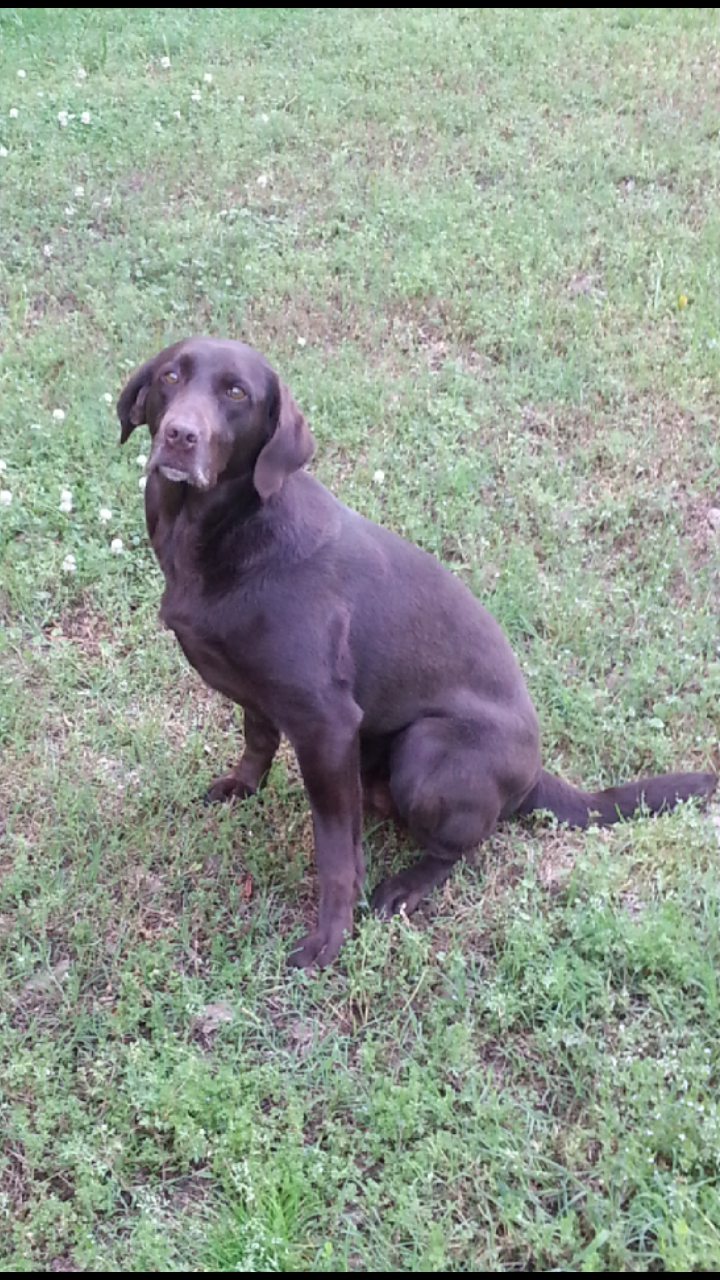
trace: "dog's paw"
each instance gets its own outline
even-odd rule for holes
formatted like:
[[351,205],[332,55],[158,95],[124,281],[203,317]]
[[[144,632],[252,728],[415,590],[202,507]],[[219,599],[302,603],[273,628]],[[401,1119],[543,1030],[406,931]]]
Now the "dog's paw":
[[401,913],[409,914],[415,909],[423,893],[413,893],[407,884],[406,878],[401,873],[383,881],[377,885],[370,898],[370,909],[382,919],[389,919],[393,916]]
[[410,915],[426,895],[443,884],[452,872],[454,863],[426,854],[414,864],[377,885],[370,898],[370,908],[382,918],[387,919],[401,912]]
[[351,930],[338,923],[325,930],[317,929],[300,939],[288,956],[288,966],[296,968],[309,969],[313,967],[324,968],[331,964],[336,957],[346,936],[350,935]]
[[255,789],[240,780],[233,772],[214,779],[204,794],[203,799],[206,804],[221,802],[226,802],[234,798],[245,799],[255,794]]

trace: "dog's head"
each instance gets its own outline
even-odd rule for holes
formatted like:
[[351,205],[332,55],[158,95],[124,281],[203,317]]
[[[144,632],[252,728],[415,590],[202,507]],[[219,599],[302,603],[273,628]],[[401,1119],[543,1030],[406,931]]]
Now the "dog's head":
[[153,439],[147,473],[158,471],[171,481],[187,483],[201,490],[211,489],[222,480],[251,473],[255,488],[263,502],[279,491],[289,475],[307,463],[314,450],[314,439],[291,395],[261,353],[237,341],[193,337],[177,343],[152,357],[134,373],[120,395],[117,408],[123,444],[137,426],[147,422]]

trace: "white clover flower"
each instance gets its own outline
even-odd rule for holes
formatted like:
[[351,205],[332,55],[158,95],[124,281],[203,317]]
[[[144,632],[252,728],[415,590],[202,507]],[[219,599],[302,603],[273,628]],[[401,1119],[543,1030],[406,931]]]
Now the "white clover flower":
[[104,524],[108,522],[112,518],[112,513],[110,509],[104,507],[99,510],[99,518],[100,522]]
[[74,194],[75,198],[82,198],[84,195],[84,186],[78,184],[74,189]]
[[64,558],[61,568],[62,567],[63,572],[70,573],[75,572],[77,567],[74,555],[70,554]]
[[380,485],[384,483],[385,478],[385,474],[383,470],[379,469],[374,472],[373,476],[373,480],[376,484]]
[[163,131],[163,127],[161,122],[160,121],[156,121],[155,120],[154,125],[156,131],[159,132]]
[[113,397],[109,392],[104,393],[103,398],[108,405],[112,404],[113,400]]
[[191,100],[198,103],[201,99],[201,94],[199,89],[194,89],[191,94]]
[[65,413],[61,408],[57,408],[52,411],[52,415],[53,419],[59,422],[63,421],[65,418]]
[[18,78],[22,79],[26,78],[26,74],[25,70],[21,69],[19,69],[17,73]]
[[257,185],[264,188],[267,187],[269,179],[267,174],[260,174],[257,179]]
[[121,538],[117,537],[112,540],[110,545],[110,549],[113,554],[121,554],[123,550],[123,543]]
[[9,117],[14,119],[18,118],[19,113],[17,108],[10,108],[9,113]]
[[203,74],[203,81],[208,84],[212,83],[213,78],[211,73],[207,72]]
[[43,247],[43,255],[47,258],[51,258],[53,251],[51,244],[45,244]]
[[2,506],[9,507],[12,502],[13,498],[12,492],[6,489],[2,489],[0,492],[0,505]]
[[86,111],[82,112],[80,118],[82,124],[88,125],[90,122],[90,112],[86,110]]
[[175,110],[173,114],[176,119],[181,120],[182,118],[181,112],[179,110]]
[[139,487],[141,491],[145,490],[147,482],[147,476],[142,476],[139,480]]
[[9,153],[7,148],[0,144],[0,158],[4,158],[8,156]]
[[[303,336],[298,336],[297,341],[297,345],[301,347],[306,346],[307,342],[306,338],[302,337]],[[232,282],[227,282],[230,283]]]
[[141,467],[145,467],[147,463],[147,456],[143,454],[139,454],[136,459],[136,463]]
[[59,508],[61,512],[68,513],[72,511],[73,504],[71,491],[62,488],[61,493]]
[[65,110],[61,110],[58,114],[58,121],[61,127],[67,127],[69,119],[69,113]]
[[76,211],[74,207],[70,205],[64,207],[64,212],[67,217],[73,217]]
[[77,71],[77,75],[79,79],[83,80],[86,78],[87,74],[86,70],[83,67],[79,67]]
[[7,470],[7,465],[4,460],[0,459],[0,472],[3,472]]
[[171,65],[171,59],[167,56],[163,56],[160,60],[160,64],[163,69],[168,69]]

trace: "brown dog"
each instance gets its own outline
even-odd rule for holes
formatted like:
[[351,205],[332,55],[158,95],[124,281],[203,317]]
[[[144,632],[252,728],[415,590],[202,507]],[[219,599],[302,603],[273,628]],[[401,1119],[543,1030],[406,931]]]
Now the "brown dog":
[[425,853],[414,865],[377,886],[371,903],[382,915],[415,908],[424,894],[447,879],[455,862],[487,839],[501,819],[543,808],[579,827],[630,817],[642,802],[653,812],[692,796],[708,797],[717,782],[712,773],[675,774],[649,778],[588,794],[546,773],[541,766],[537,717],[515,658],[497,623],[462,583],[428,554],[345,507],[302,468],[314,451],[313,437],[290,394],[261,354],[239,342],[193,337],[154,356],[132,376],[117,402],[123,443],[138,425],[148,422],[152,438],[145,497],[148,532],[166,580],[160,615],[176,635],[187,659],[207,683],[244,708],[245,748],[236,771],[212,783],[209,799],[248,796],[260,788],[284,732],[295,749],[312,810],[320,895],[318,927],[297,944],[290,961],[301,967],[332,962],[353,923],[353,907],[363,884],[362,788],[402,820]]

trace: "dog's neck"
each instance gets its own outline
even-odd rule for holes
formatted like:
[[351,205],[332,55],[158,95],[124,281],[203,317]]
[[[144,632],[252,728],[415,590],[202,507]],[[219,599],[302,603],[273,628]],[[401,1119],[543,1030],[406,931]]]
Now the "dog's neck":
[[261,501],[252,481],[252,470],[248,469],[241,475],[223,478],[210,489],[200,489],[187,482],[172,480],[157,472],[156,477],[158,505],[160,517],[174,522],[182,512],[200,526],[243,522],[255,516],[261,507]]
[[149,514],[148,525],[155,550],[167,580],[174,579],[179,558],[186,564],[185,573],[201,570],[206,588],[225,586],[228,575],[236,582],[241,575],[255,572],[271,559],[281,558],[286,565],[307,559],[324,543],[337,536],[341,506],[318,481],[302,471],[290,476],[278,493],[263,503],[255,489],[249,472],[245,475],[224,479],[210,490],[200,490],[182,482],[173,482],[156,473],[157,521]]

